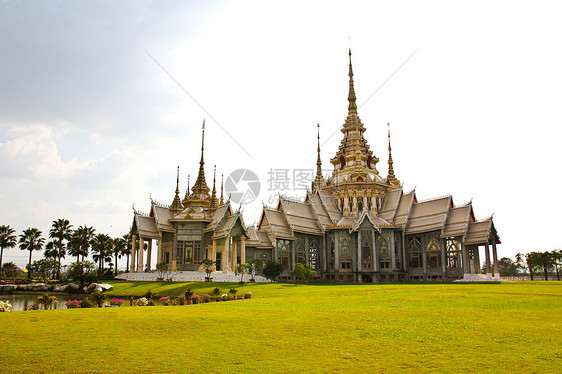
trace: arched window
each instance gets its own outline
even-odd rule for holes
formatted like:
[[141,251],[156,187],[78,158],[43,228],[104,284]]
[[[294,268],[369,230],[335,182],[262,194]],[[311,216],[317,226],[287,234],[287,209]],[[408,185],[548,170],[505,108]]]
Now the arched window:
[[363,204],[362,200],[363,199],[359,200],[358,205],[358,213],[362,213],[363,209]]

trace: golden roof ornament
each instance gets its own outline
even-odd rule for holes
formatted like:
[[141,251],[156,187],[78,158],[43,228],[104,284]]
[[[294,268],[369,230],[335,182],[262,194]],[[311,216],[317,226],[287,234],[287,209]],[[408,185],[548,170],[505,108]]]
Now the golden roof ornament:
[[221,174],[221,192],[219,206],[222,206],[224,204],[223,193],[224,185],[223,180],[224,174]]
[[399,182],[395,175],[393,166],[393,162],[391,150],[390,128],[390,124],[388,123],[387,123],[388,129],[388,149],[389,153],[388,164],[388,173],[387,182],[390,184],[395,185],[399,185]]
[[215,188],[216,182],[216,165],[214,165],[214,172],[213,187],[212,191],[210,204],[210,208],[214,209],[217,208],[218,200],[217,202],[216,190],[216,186]]
[[170,210],[174,216],[180,213],[183,209],[183,208],[179,194],[179,165],[177,168],[177,180],[176,185],[175,196],[171,205],[170,206]]
[[322,166],[320,154],[320,140],[319,129],[320,125],[318,123],[317,125],[318,130],[317,141],[318,139],[317,152],[318,156],[317,157],[317,168],[315,180],[313,182],[312,187],[313,193],[317,193],[324,181],[322,170],[321,166]]

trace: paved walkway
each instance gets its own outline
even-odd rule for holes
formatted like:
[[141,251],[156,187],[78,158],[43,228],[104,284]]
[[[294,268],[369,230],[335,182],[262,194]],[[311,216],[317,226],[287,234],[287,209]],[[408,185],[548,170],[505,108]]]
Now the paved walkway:
[[[205,281],[206,273],[195,271],[180,271],[178,272],[172,272],[170,276],[174,282]],[[159,275],[157,271],[153,272],[133,273],[122,273],[115,278],[120,279],[134,281],[156,281]],[[213,272],[211,275],[213,282],[240,282],[240,276],[232,273]],[[269,280],[262,276],[256,275],[256,282],[270,282]],[[248,282],[250,278],[249,274],[244,274],[244,281]]]

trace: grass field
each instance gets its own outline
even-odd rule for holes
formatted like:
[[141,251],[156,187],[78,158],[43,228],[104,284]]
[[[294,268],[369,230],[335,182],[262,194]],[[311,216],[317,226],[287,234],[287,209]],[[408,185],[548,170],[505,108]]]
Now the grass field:
[[[507,283],[495,284],[307,285],[255,284],[236,285],[241,292],[252,290],[254,299],[196,305],[62,310],[0,313],[0,372],[83,372],[94,373],[123,372],[202,372],[206,373],[245,372],[412,372],[467,372],[562,373],[562,284],[558,282]],[[180,295],[188,286],[200,294],[216,286],[228,290],[227,284],[115,282],[115,295],[139,295],[151,289],[161,295]]]

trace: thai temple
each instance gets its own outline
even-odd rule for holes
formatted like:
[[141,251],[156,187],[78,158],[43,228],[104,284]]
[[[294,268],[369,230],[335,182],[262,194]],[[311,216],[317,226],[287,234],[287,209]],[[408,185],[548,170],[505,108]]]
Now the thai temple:
[[[276,206],[264,207],[258,225],[246,226],[241,212],[234,210],[230,202],[224,199],[222,177],[220,197],[216,195],[216,167],[211,191],[206,181],[204,155],[204,123],[202,134],[201,157],[196,181],[181,199],[179,185],[179,167],[174,199],[169,206],[152,200],[149,214],[135,210],[131,233],[133,248],[129,273],[149,271],[155,240],[157,263],[166,262],[176,271],[203,271],[202,260],[209,259],[215,261],[216,272],[232,273],[237,265],[259,257],[263,262],[276,261],[282,263],[285,270],[280,279],[290,279],[289,273],[297,263],[310,264],[317,273],[317,280],[325,282],[380,282],[474,280],[499,279],[497,248],[500,240],[491,217],[477,221],[471,202],[456,206],[451,195],[419,201],[415,191],[404,191],[394,169],[389,130],[388,135],[388,172],[385,178],[377,169],[378,159],[372,151],[364,135],[366,128],[358,116],[350,50],[349,55],[349,79],[348,114],[341,128],[342,140],[332,160],[333,171],[329,179],[322,176],[319,134],[317,150],[316,175],[303,203],[280,196]],[[480,268],[485,263],[484,274]]]

